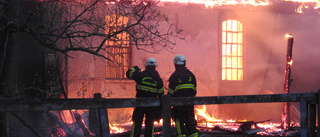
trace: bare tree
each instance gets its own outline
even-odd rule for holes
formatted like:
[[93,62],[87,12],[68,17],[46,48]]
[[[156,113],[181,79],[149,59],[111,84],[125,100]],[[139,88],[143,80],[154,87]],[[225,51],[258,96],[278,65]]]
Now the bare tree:
[[[10,85],[15,86],[14,84],[8,84],[7,81],[9,66],[11,60],[12,46],[15,40],[11,37],[15,35],[21,34],[29,40],[51,51],[58,52],[70,57],[68,53],[72,51],[86,52],[106,59],[112,61],[107,51],[109,47],[106,42],[113,42],[115,46],[120,46],[124,43],[119,42],[124,33],[126,33],[126,39],[130,39],[130,44],[135,46],[138,49],[150,52],[155,52],[160,48],[170,49],[175,43],[181,30],[177,29],[169,20],[167,16],[157,9],[157,2],[152,0],[0,0],[0,46],[1,50],[0,77],[0,97],[8,97],[8,92],[6,87]],[[6,114],[1,112],[0,121],[0,136],[6,136],[5,130]],[[19,115],[10,115],[17,118],[20,122],[39,136],[40,136],[35,129],[28,125],[24,118],[20,118]],[[25,87],[25,90],[36,92],[46,92],[46,90],[36,87]],[[19,91],[9,96],[19,96],[15,94],[21,94],[25,91]],[[36,83],[43,83],[48,81],[39,81]]]
[[[156,2],[151,0],[123,0],[115,2],[116,1],[92,0],[77,0],[56,0],[52,1],[45,1],[41,2],[33,9],[23,15],[24,19],[19,19],[19,25],[14,20],[4,16],[1,17],[7,19],[7,26],[2,26],[2,31],[9,29],[13,31],[25,32],[33,36],[38,43],[47,48],[66,54],[70,51],[82,51],[102,57],[106,57],[103,51],[107,48],[105,44],[106,41],[116,41],[119,39],[118,34],[125,32],[129,34],[134,45],[139,49],[153,49],[156,47],[161,47],[168,48],[173,45],[175,45],[175,39],[181,31],[174,28],[172,23],[170,23],[168,17],[155,8]],[[128,18],[128,22],[122,22],[121,29],[110,31],[105,29],[119,28],[118,23],[114,23],[119,16]],[[167,22],[168,29],[164,30],[159,29],[160,23]],[[105,17],[109,15],[118,15],[107,18]],[[44,20],[34,22],[39,18]]]
[[[174,24],[170,22],[168,17],[159,10],[157,10],[157,2],[153,0],[87,0],[1,0],[0,11],[0,27],[1,49],[4,49],[1,55],[3,55],[3,60],[1,64],[1,84],[5,83],[8,68],[7,65],[10,60],[9,55],[11,46],[14,40],[9,38],[16,34],[23,34],[23,37],[29,37],[28,41],[34,41],[34,43],[52,51],[59,52],[67,56],[70,51],[77,51],[89,53],[106,59],[110,61],[114,61],[115,53],[109,53],[108,50],[111,47],[105,42],[113,42],[112,46],[116,46],[121,47],[124,43],[119,39],[126,39],[138,49],[150,52],[156,52],[162,48],[169,49],[175,45],[175,41],[178,37],[181,31]],[[1,93],[6,94],[3,87],[1,87]]]

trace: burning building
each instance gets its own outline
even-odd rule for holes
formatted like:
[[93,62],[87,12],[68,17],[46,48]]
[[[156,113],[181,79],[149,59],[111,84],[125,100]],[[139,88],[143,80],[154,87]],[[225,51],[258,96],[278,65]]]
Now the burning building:
[[[240,5],[222,5],[212,8],[200,4],[192,3],[180,3],[177,1],[171,1],[158,7],[162,11],[168,15],[170,19],[174,21],[176,26],[183,30],[184,40],[179,40],[176,45],[169,51],[161,49],[155,54],[142,51],[133,47],[125,53],[127,58],[120,68],[116,69],[106,61],[96,60],[94,56],[76,53],[72,54],[73,59],[68,59],[68,80],[76,82],[69,83],[68,90],[69,97],[83,97],[88,98],[92,97],[94,93],[100,92],[104,98],[130,98],[134,97],[135,91],[135,83],[127,79],[123,72],[133,65],[137,65],[143,68],[145,61],[148,57],[155,57],[159,63],[159,67],[157,69],[166,84],[170,75],[175,70],[172,61],[175,54],[182,54],[186,56],[187,60],[187,67],[194,72],[198,80],[198,96],[246,95],[257,94],[283,93],[287,44],[286,34],[291,33],[295,39],[293,50],[293,57],[292,78],[293,80],[291,92],[297,92],[316,91],[318,88],[317,63],[316,59],[318,28],[319,23],[317,10],[311,13],[299,13],[297,7],[298,3],[294,2],[270,2],[268,6]],[[275,104],[256,104],[216,105],[208,106],[208,112],[217,119],[256,120],[260,120],[271,119],[275,121],[280,121],[281,117],[282,104],[273,103]],[[122,109],[118,111],[114,111],[116,115],[110,114],[112,119],[119,120],[127,119],[131,113],[131,110]]]
[[[167,88],[169,76],[174,72],[173,58],[177,53],[185,56],[187,60],[187,68],[194,72],[198,83],[198,96],[254,95],[283,93],[287,48],[287,39],[285,35],[290,33],[294,37],[292,75],[290,92],[309,92],[319,90],[320,74],[319,69],[320,65],[318,59],[320,55],[316,53],[320,50],[319,44],[320,28],[319,1],[235,1],[191,0],[187,1],[179,0],[159,0],[156,8],[169,17],[177,31],[182,30],[183,39],[177,39],[175,46],[169,48],[157,47],[151,52],[144,51],[131,44],[131,39],[123,32],[117,41],[106,41],[106,59],[102,59],[88,53],[70,52],[68,56],[60,61],[61,65],[65,67],[63,83],[68,98],[93,98],[94,93],[101,93],[103,98],[134,98],[135,92],[135,82],[127,79],[124,72],[132,66],[137,65],[143,68],[147,58],[152,57],[156,59],[159,65],[157,69]],[[206,106],[206,114],[217,120],[238,120],[261,121],[270,119],[274,122],[281,122],[283,103],[269,103],[267,104],[238,104],[210,105]],[[110,109],[108,113],[110,123],[129,123],[133,108],[126,109]],[[110,23],[113,15],[105,15],[105,21]],[[127,1],[107,1],[104,3],[111,5],[115,2],[129,2]],[[128,22],[128,18],[119,17],[122,23]],[[160,21],[161,27],[164,31],[168,26]],[[298,115],[292,115],[292,121],[297,122]],[[204,119],[204,116],[198,115],[197,119]],[[122,43],[120,47],[115,46],[117,42]],[[102,12],[98,16],[104,16]]]

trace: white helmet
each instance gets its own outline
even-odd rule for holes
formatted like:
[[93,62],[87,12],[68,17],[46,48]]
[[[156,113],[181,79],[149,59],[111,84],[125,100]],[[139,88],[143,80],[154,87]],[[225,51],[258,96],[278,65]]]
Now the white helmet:
[[145,64],[145,66],[158,66],[156,60],[153,58],[148,58]]
[[184,56],[182,55],[177,55],[175,56],[173,62],[174,60],[174,64],[180,65],[184,65],[186,62],[186,60]]

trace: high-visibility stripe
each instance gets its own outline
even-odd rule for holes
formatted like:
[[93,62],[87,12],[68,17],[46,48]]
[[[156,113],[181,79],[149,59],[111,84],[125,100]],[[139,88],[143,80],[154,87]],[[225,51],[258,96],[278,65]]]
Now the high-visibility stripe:
[[129,79],[132,79],[133,72],[135,72],[135,68],[131,68],[130,70],[131,70],[129,74]]
[[135,124],[133,123],[132,128],[131,132],[132,130],[130,137],[133,137],[134,136]]
[[[148,85],[155,86],[157,86],[157,82],[155,81],[150,77],[145,77],[143,78],[141,83]],[[151,83],[144,80],[148,80],[148,79],[153,81],[156,83]]]
[[192,77],[190,76],[188,81],[192,81]]
[[169,92],[167,93],[174,94],[174,90],[173,90],[169,88],[168,91]]
[[186,134],[182,134],[181,129],[181,125],[179,119],[176,119],[176,125],[178,137],[186,137]]
[[182,84],[177,86],[176,85],[175,90],[169,88],[168,91],[168,93],[173,94],[178,90],[183,89],[191,89],[196,90],[196,87],[194,87],[194,84]]
[[144,91],[150,91],[148,92],[158,93],[158,90],[155,88],[145,86],[141,85],[137,85],[136,88]]
[[181,127],[179,119],[176,119],[176,123],[177,133],[179,137],[182,133],[181,132]]
[[164,88],[162,86],[162,88],[158,90],[158,92],[159,94],[164,92]]
[[194,133],[188,136],[189,137],[198,137],[198,132]]
[[154,137],[154,126],[152,126],[152,137]]
[[182,89],[187,89],[188,88],[195,89],[194,84],[181,84],[183,85],[178,85],[175,89],[175,91]]

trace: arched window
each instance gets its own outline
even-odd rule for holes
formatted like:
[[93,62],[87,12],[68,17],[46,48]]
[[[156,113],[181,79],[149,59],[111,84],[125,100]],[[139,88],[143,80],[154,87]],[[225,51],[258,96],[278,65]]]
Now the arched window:
[[237,80],[235,81],[243,80],[243,59],[244,61],[243,54],[243,25],[240,21],[234,20],[227,20],[222,22],[222,74],[222,80]]
[[131,52],[130,37],[128,33],[122,30],[125,28],[128,22],[128,17],[126,17],[114,14],[115,15],[110,15],[106,16],[106,33],[107,35],[111,35],[115,34],[115,35],[109,38],[105,43],[107,45],[106,52],[106,57],[112,60],[112,61],[107,60],[106,63],[106,78],[109,79],[124,79],[126,78],[125,73],[125,71],[129,69],[129,67],[131,64]]

